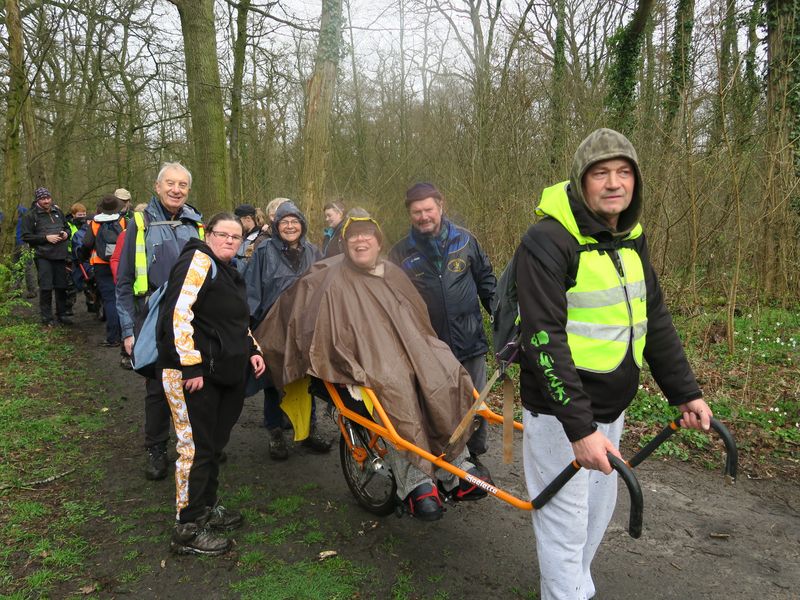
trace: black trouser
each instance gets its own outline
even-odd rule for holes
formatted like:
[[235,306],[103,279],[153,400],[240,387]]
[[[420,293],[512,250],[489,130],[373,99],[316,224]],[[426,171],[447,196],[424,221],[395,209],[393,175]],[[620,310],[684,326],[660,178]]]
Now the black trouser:
[[53,260],[37,257],[35,261],[38,274],[38,281],[40,292],[40,313],[43,321],[52,321],[52,302],[53,290],[55,290],[56,316],[60,318],[64,316],[67,309],[66,302],[67,274],[65,260]]
[[145,422],[144,426],[145,438],[145,447],[150,448],[154,446],[164,446],[169,439],[171,415],[160,377],[162,372],[157,371],[157,379],[146,378],[145,383]]
[[[144,446],[149,449],[154,446],[164,446],[169,439],[169,434],[171,418],[170,409],[165,396],[161,378],[161,371],[157,370],[155,379],[145,378],[145,422],[144,426],[145,440]],[[145,318],[146,300],[143,296],[134,298],[135,326],[135,335],[137,335]]]
[[181,523],[194,522],[205,513],[207,507],[213,507],[217,500],[219,461],[222,451],[228,443],[232,429],[241,414],[244,401],[244,380],[234,386],[221,386],[206,378],[202,389],[194,392],[187,392],[180,377],[180,371],[166,368],[161,375],[167,398],[172,411],[177,440],[178,459],[176,463],[176,495],[178,519]]

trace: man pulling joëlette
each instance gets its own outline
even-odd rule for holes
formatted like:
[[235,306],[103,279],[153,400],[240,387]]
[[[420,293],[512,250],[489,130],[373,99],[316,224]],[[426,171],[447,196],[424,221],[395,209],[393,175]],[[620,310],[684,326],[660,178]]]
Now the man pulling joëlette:
[[541,575],[541,599],[587,599],[596,594],[589,567],[613,513],[618,488],[606,452],[619,456],[618,446],[624,423],[624,412],[636,395],[643,358],[670,404],[680,408],[684,427],[708,430],[711,414],[688,363],[649,260],[648,249],[639,219],[642,208],[642,178],[635,149],[623,135],[608,129],[599,129],[586,138],[576,150],[569,180],[545,189],[536,213],[544,219],[530,227],[518,249],[516,274],[522,333],[521,394],[524,411],[524,465],[529,494],[534,498],[574,457],[583,468],[542,510],[532,513]]

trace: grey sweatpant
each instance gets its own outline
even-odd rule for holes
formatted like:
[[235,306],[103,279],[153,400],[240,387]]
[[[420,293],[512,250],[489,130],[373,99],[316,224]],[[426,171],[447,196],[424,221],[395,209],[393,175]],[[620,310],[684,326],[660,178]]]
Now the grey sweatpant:
[[[436,485],[429,476],[407,460],[405,456],[394,448],[391,444],[387,443],[388,454],[384,458],[394,474],[397,485],[397,495],[402,501],[418,486],[424,483],[430,483]],[[445,490],[449,492],[459,484],[459,478],[442,468],[438,468],[434,473],[435,477],[442,482]],[[462,452],[451,464],[466,471],[475,466],[468,460],[469,454],[466,446]]]
[[[594,596],[595,589],[590,571],[591,563],[613,514],[617,495],[617,473],[606,476],[601,471],[581,469],[542,509],[532,513],[541,578],[541,600],[586,600]],[[531,498],[535,498],[574,458],[572,447],[559,421],[552,415],[534,415],[526,409],[524,413],[523,459],[527,487]],[[624,423],[624,413],[611,424],[598,423],[598,430],[604,433],[613,444],[618,447]]]

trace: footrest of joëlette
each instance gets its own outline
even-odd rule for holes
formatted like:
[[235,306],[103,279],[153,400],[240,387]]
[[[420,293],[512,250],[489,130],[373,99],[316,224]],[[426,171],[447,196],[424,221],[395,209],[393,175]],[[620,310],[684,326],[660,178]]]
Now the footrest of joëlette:
[[[341,384],[332,384],[336,389],[342,402],[347,409],[352,411],[367,419],[372,419],[372,416],[363,401],[360,401],[353,398],[345,385]],[[325,401],[332,406],[333,400],[323,380],[315,377],[311,377],[308,389],[310,395]]]

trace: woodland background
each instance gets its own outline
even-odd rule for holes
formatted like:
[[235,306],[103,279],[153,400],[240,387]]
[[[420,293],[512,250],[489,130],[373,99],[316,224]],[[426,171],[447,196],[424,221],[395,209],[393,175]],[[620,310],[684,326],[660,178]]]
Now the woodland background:
[[[312,222],[312,237],[320,235],[322,205],[333,198],[372,209],[395,241],[408,226],[401,199],[407,186],[417,180],[434,180],[447,195],[449,215],[475,232],[500,270],[532,218],[541,188],[567,178],[574,148],[591,130],[604,125],[625,132],[637,148],[646,180],[645,222],[654,264],[671,291],[672,304],[691,312],[705,306],[728,309],[728,344],[733,345],[732,322],[740,304],[796,306],[800,284],[797,272],[800,213],[800,0],[589,0],[275,0],[6,0],[2,20],[2,211],[12,216],[18,203],[29,204],[34,187],[47,185],[60,207],[80,200],[92,209],[102,194],[126,186],[138,201],[148,200],[160,162],[180,159],[195,177],[190,201],[207,215],[246,201],[263,207],[274,196],[296,197]],[[3,227],[3,251],[12,249],[12,227]]]

